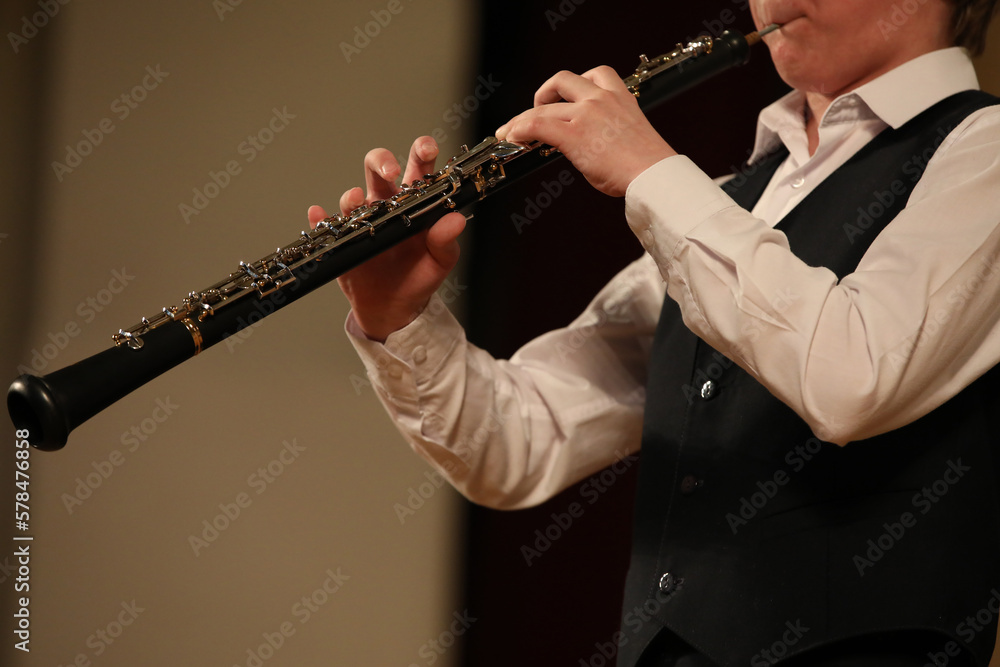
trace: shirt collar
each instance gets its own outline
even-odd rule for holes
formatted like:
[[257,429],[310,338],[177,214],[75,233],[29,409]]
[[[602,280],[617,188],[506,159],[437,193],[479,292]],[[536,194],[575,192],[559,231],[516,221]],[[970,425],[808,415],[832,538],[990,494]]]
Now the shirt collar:
[[[958,92],[980,88],[972,63],[964,49],[953,47],[925,54],[910,61],[834,100],[821,120],[820,127],[876,118],[895,129],[936,103]],[[787,132],[804,132],[803,112],[805,97],[802,92],[794,90],[762,110],[758,118],[755,146],[748,162],[753,163],[773,152],[782,144],[787,144]]]

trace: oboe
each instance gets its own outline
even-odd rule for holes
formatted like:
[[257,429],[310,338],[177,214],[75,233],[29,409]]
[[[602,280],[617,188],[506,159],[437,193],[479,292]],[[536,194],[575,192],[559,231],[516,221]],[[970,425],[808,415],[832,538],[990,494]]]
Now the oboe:
[[[366,204],[345,215],[330,216],[289,244],[252,263],[240,262],[238,269],[208,288],[187,294],[178,306],[168,306],[159,313],[113,335],[113,347],[46,376],[22,375],[8,389],[8,410],[16,428],[30,430],[30,445],[47,451],[63,448],[72,429],[159,375],[323,285],[375,255],[425,229],[445,212],[462,209],[561,155],[549,146],[515,144],[490,137],[452,157],[442,169],[404,186],[391,198]],[[639,67],[623,80],[644,111],[727,69],[749,62],[750,47],[778,25],[745,35],[727,30],[718,37],[701,37],[653,59],[641,55]]]

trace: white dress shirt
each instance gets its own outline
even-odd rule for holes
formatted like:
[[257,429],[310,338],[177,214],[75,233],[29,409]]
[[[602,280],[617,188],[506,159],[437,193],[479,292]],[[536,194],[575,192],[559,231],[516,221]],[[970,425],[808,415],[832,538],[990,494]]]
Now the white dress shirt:
[[[437,296],[413,323],[389,336],[384,345],[366,339],[351,315],[346,327],[379,397],[409,443],[472,501],[499,508],[530,507],[639,448],[649,350],[665,292],[679,304],[687,327],[754,376],[800,415],[820,438],[842,445],[898,428],[936,408],[1000,361],[1000,106],[977,111],[944,138],[902,212],[877,237],[855,271],[839,282],[831,270],[807,266],[790,252],[784,235],[771,228],[801,199],[883,129],[896,128],[943,98],[979,86],[965,52],[954,47],[922,56],[835,100],[820,121],[818,149],[809,156],[803,115],[804,97],[795,91],[761,111],[752,162],[782,142],[790,152],[752,213],[743,210],[685,156],[668,157],[633,180],[625,199],[628,223],[648,253],[615,276],[572,324],[531,341],[506,362],[466,342],[463,330]],[[844,221],[846,234],[865,234],[863,217]]]

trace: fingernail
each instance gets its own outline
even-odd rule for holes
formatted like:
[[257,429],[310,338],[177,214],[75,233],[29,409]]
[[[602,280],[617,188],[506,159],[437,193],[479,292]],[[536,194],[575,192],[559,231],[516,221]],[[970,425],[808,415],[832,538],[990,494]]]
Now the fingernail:
[[495,135],[498,138],[502,139],[507,134],[508,128],[508,124],[505,124],[496,130]]

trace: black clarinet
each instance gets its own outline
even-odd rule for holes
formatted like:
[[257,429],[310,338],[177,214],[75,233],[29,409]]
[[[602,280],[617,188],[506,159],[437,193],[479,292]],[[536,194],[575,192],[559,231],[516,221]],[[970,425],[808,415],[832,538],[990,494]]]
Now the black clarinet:
[[[114,335],[112,348],[45,376],[23,375],[14,380],[7,394],[8,410],[16,429],[28,429],[30,445],[42,450],[62,449],[71,430],[159,375],[331,281],[370,258],[425,229],[446,212],[462,209],[561,156],[554,148],[539,144],[521,145],[489,137],[470,149],[465,146],[442,169],[404,186],[392,198],[367,203],[348,214],[329,217],[291,243],[254,262],[241,262],[238,269],[207,289],[189,293],[178,306],[165,307],[160,313]],[[701,37],[653,59],[642,55],[636,71],[623,80],[644,111],[730,68],[748,63],[751,47],[778,25],[745,35],[727,30],[717,38]]]

